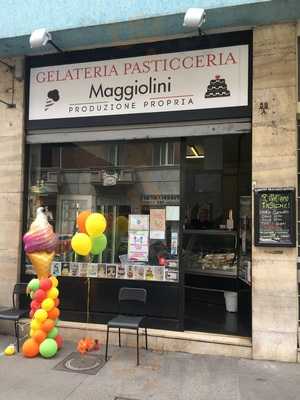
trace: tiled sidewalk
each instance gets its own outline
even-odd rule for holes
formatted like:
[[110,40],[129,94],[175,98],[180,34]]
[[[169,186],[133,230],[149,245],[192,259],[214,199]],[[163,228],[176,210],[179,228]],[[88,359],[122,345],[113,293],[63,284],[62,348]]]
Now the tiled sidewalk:
[[[224,357],[204,356],[199,356],[182,353],[160,353],[141,350],[141,367],[136,367],[135,349],[120,348],[110,348],[112,359],[95,375],[86,375],[54,370],[53,367],[75,349],[76,344],[68,341],[55,358],[47,360],[41,358],[25,359],[19,354],[9,357],[0,355],[0,400],[62,400],[66,399],[71,400],[83,399],[92,400],[114,400],[117,396],[137,400],[259,400],[298,400],[300,396],[300,365],[269,362],[263,362]],[[0,352],[10,342],[10,338],[0,335]]]

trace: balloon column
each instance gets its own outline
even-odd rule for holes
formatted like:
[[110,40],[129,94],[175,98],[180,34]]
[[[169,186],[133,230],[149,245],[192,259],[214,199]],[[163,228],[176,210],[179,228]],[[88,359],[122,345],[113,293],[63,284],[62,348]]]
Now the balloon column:
[[32,298],[30,316],[31,318],[29,338],[24,342],[22,350],[25,357],[34,357],[40,354],[45,358],[52,358],[62,346],[63,342],[61,335],[58,334],[57,321],[60,314],[59,305],[59,292],[57,288],[58,282],[57,278],[53,276],[48,278],[34,279],[30,281],[27,288],[31,298]]
[[92,213],[89,211],[83,211],[78,215],[77,220],[77,226],[79,231],[73,237],[71,241],[71,246],[75,253],[82,256],[86,256],[90,254],[95,255],[99,255],[106,249],[107,245],[107,239],[104,233],[107,224],[104,216],[100,213]]
[[40,354],[46,358],[53,357],[61,346],[63,342],[62,338],[58,333],[57,322],[60,312],[58,308],[59,304],[58,280],[54,276],[50,276],[50,268],[54,255],[54,250],[57,243],[57,237],[54,233],[52,227],[49,223],[42,207],[37,209],[37,214],[36,218],[31,225],[29,231],[25,234],[23,239],[26,255],[31,261],[38,278],[33,279],[28,283],[27,292],[32,299],[31,304],[30,318],[31,318],[29,338],[23,344],[22,350],[24,357],[34,357]]

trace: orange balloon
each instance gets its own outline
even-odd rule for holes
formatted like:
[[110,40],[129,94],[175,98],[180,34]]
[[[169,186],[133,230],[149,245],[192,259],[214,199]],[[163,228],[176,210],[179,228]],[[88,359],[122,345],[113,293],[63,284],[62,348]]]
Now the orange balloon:
[[42,343],[46,338],[47,337],[47,333],[44,331],[40,329],[39,329],[34,332],[33,337],[38,344]]
[[91,213],[91,211],[90,210],[86,210],[81,212],[80,213],[77,217],[77,226],[80,233],[86,233],[85,224],[87,218]]
[[48,312],[48,318],[52,319],[53,320],[57,319],[58,318],[60,314],[60,310],[56,307],[53,308],[53,309]]
[[51,319],[47,319],[41,324],[40,329],[47,333],[51,331],[55,325],[55,322]]
[[54,301],[55,303],[55,307],[58,307],[60,303],[60,299],[58,298],[57,297]]
[[36,357],[39,353],[39,344],[32,338],[30,338],[25,341],[22,347],[22,351],[24,356],[30,358]]

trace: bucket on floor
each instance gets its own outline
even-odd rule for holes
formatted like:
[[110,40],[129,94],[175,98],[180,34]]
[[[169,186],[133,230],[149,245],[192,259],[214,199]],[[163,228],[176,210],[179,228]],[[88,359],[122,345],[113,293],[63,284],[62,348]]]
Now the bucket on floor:
[[226,311],[231,312],[237,312],[238,308],[238,299],[237,292],[227,291],[225,291],[224,294],[226,307]]

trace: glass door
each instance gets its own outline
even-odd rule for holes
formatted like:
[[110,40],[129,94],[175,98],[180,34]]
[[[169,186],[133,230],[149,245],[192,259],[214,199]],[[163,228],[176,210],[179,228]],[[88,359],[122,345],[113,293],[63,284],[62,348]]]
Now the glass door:
[[[237,134],[187,138],[184,157],[184,223],[182,239],[182,267],[184,271],[185,305],[185,329],[244,335],[249,336],[251,332],[249,318],[252,312],[249,307],[244,308],[245,300],[240,295],[244,289],[238,274],[240,259],[240,205],[245,203],[245,199],[251,197],[251,153],[250,136]],[[245,283],[246,289],[251,296],[251,288]],[[245,232],[243,238],[243,245],[245,250]]]

